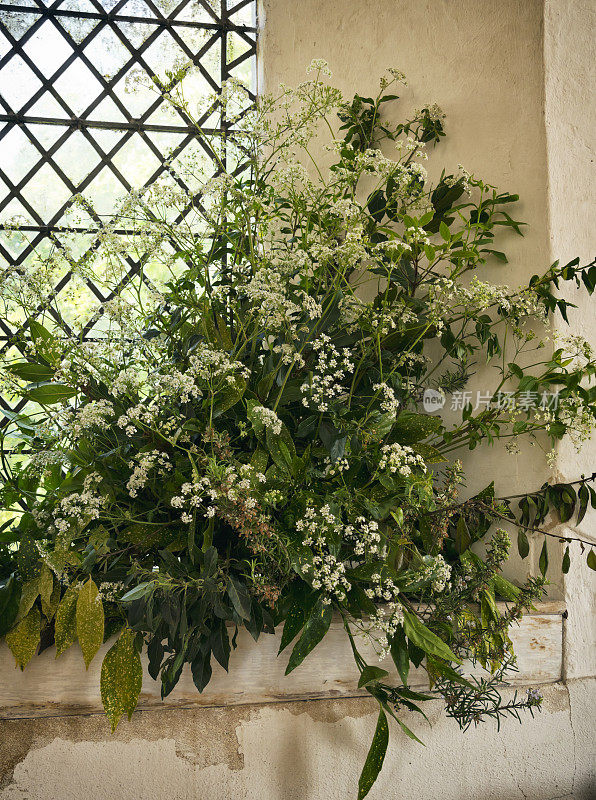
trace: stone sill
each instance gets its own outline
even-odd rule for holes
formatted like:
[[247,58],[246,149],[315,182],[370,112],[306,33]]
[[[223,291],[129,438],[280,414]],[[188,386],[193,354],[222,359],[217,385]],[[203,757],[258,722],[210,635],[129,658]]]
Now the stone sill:
[[[326,637],[295,671],[286,677],[284,673],[291,646],[277,659],[281,632],[274,635],[263,635],[256,644],[244,629],[238,633],[238,648],[231,654],[229,674],[213,660],[213,678],[202,695],[196,690],[187,665],[176,688],[163,702],[160,697],[160,684],[151,679],[144,664],[143,686],[137,710],[173,709],[271,703],[300,700],[367,696],[357,685],[358,673],[342,623],[334,620]],[[55,650],[50,648],[34,658],[23,672],[14,668],[14,660],[6,644],[0,645],[0,719],[10,719],[93,714],[102,712],[99,688],[101,661],[109,645],[105,644],[86,672],[78,645],[71,647],[55,664]],[[518,627],[512,628],[512,638],[518,657],[519,671],[511,676],[511,685],[536,685],[558,682],[562,677],[562,658],[564,605],[559,602],[543,602],[536,605],[536,611],[525,616]],[[411,685],[417,689],[425,686],[425,672],[420,669],[413,672]],[[369,663],[378,663],[375,656],[363,647],[362,652],[368,656]],[[394,668],[389,658],[384,666],[393,674]]]

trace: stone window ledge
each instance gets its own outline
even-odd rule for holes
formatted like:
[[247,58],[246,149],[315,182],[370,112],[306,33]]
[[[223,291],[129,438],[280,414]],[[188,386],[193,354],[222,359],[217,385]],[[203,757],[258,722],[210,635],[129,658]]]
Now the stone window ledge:
[[[334,621],[324,640],[290,676],[283,676],[291,647],[277,659],[280,634],[263,635],[257,644],[244,629],[238,635],[238,648],[231,654],[229,674],[214,662],[213,679],[201,695],[196,689],[187,666],[175,690],[163,702],[160,697],[160,684],[149,677],[144,663],[143,687],[138,706],[139,710],[209,707],[270,703],[298,700],[367,696],[357,685],[358,674],[341,621]],[[101,661],[109,645],[105,644],[86,672],[79,648],[76,644],[56,661],[53,647],[34,657],[23,672],[14,668],[14,660],[6,644],[0,645],[0,718],[10,719],[102,713],[99,689]],[[536,605],[536,611],[525,616],[519,625],[512,628],[512,640],[518,656],[518,672],[512,675],[511,685],[539,685],[562,680],[564,604],[557,602],[543,602]],[[413,673],[411,686],[425,686],[425,672],[420,669]],[[369,663],[376,663],[374,654],[370,654]]]

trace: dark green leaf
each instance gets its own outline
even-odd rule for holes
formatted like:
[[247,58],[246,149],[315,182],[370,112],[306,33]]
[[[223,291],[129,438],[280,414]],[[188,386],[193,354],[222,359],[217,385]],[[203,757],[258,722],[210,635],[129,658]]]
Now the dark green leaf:
[[371,666],[367,665],[362,671],[358,683],[358,688],[361,688],[371,683],[379,680],[389,674],[387,671],[379,667],[372,665]]
[[576,524],[579,525],[583,519],[586,513],[590,497],[588,488],[584,482],[580,488],[578,492],[579,505]]
[[390,652],[403,684],[407,686],[409,673],[410,661],[405,634],[404,633],[403,627],[399,626],[392,640]]
[[12,627],[15,621],[19,608],[21,593],[21,585],[12,574],[6,581],[0,581],[0,636],[4,636]]
[[381,707],[379,714],[376,728],[373,739],[359,781],[358,800],[362,800],[369,792],[377,778],[383,764],[388,744],[389,736],[389,732],[387,720],[385,713]]
[[539,568],[542,575],[545,576],[548,569],[548,558],[547,541],[545,536],[539,559]]
[[227,593],[234,608],[241,619],[246,620],[250,619],[251,603],[251,598],[245,585],[231,574],[228,578]]
[[462,554],[467,550],[471,543],[471,538],[466,521],[463,515],[460,515],[456,528],[454,538],[456,550],[458,554]]
[[192,662],[191,665],[191,670],[194,683],[199,692],[202,692],[211,679],[212,672],[211,663],[211,651],[209,647],[206,654],[200,652]]
[[217,620],[211,634],[211,648],[216,659],[225,670],[228,670],[230,651],[230,643],[226,625],[224,620]]
[[450,649],[446,643],[420,621],[414,613],[404,609],[404,630],[408,638],[417,646],[423,650],[428,654],[437,656],[451,662],[461,663],[461,661]]
[[526,533],[524,529],[520,528],[517,535],[518,552],[522,559],[524,559],[528,556],[529,552],[529,544],[528,539]]
[[562,564],[562,570],[563,574],[568,574],[570,567],[570,561],[569,546],[567,546],[563,557]]
[[301,664],[304,659],[324,637],[328,630],[332,619],[332,608],[330,604],[323,604],[320,599],[313,607],[309,615],[300,638],[294,647],[289,660],[285,673],[287,675],[294,669]]

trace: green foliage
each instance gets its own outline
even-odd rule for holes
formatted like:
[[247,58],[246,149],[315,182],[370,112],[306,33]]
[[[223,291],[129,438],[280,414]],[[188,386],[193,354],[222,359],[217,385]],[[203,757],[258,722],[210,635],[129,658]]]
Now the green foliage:
[[[390,70],[375,98],[356,95],[348,102],[322,80],[321,66],[312,80],[278,98],[264,97],[233,119],[234,97],[227,103],[231,129],[216,178],[188,165],[200,205],[172,182],[126,197],[120,209],[127,233],[95,231],[91,252],[83,257],[64,240],[59,251],[39,255],[39,270],[23,290],[21,273],[2,287],[3,316],[27,321],[5,363],[5,381],[22,413],[8,412],[0,437],[4,522],[0,528],[0,630],[23,668],[39,647],[55,643],[57,657],[78,640],[87,667],[105,640],[118,633],[101,666],[101,696],[113,730],[124,712],[131,717],[141,689],[141,651],[147,654],[149,674],[169,696],[187,664],[199,693],[209,685],[214,661],[233,672],[237,631],[243,626],[255,640],[283,626],[279,652],[290,650],[286,672],[295,670],[328,633],[334,617],[343,624],[359,673],[359,685],[380,703],[378,726],[359,784],[359,797],[366,797],[384,761],[391,717],[408,738],[420,741],[401,719],[402,710],[422,714],[425,701],[441,696],[460,725],[536,707],[534,698],[503,706],[496,688],[514,662],[508,629],[543,594],[551,537],[567,544],[561,568],[568,572],[574,547],[587,548],[587,566],[596,569],[596,556],[589,541],[545,522],[580,526],[596,506],[595,475],[508,498],[497,498],[493,483],[471,498],[462,497],[462,453],[485,445],[529,439],[544,449],[567,434],[578,447],[588,436],[596,413],[596,362],[589,344],[573,336],[553,351],[538,333],[548,314],[566,315],[571,304],[555,294],[564,281],[594,294],[596,266],[557,263],[517,290],[490,282],[485,271],[507,261],[497,237],[504,229],[522,235],[522,224],[511,215],[516,198],[463,171],[430,181],[420,159],[446,135],[441,110],[429,105],[406,121],[392,122],[401,74]],[[90,274],[114,300],[106,305],[101,336],[83,343],[81,329],[63,331],[53,323],[51,276],[66,267],[84,287]],[[525,559],[533,536],[540,541],[539,575],[516,587],[500,574],[511,544],[502,524],[519,528],[517,547]],[[463,401],[448,421],[424,408],[426,392],[453,399],[486,364],[492,378],[484,405]],[[336,127],[331,168],[311,165],[321,131]],[[394,661],[396,672],[366,662],[359,649],[360,640]],[[408,686],[414,669],[427,670],[431,690],[420,694]],[[470,659],[489,675],[472,682],[460,672]],[[173,92],[170,99],[187,118],[193,114]],[[129,259],[139,262],[139,276],[129,277]],[[387,140],[396,159],[385,156]]]
[[387,749],[389,738],[389,730],[386,715],[383,709],[380,709],[376,728],[370,748],[359,780],[358,793],[358,800],[362,800],[369,792],[377,778],[383,764]]
[[77,602],[80,589],[79,585],[71,585],[66,590],[61,600],[56,613],[55,624],[55,632],[56,658],[60,655],[72,645],[76,640],[77,633],[76,626],[76,616]]
[[102,702],[113,732],[116,728],[123,713],[130,719],[136,707],[142,686],[142,669],[140,657],[134,643],[134,633],[128,628],[124,628],[116,641],[106,654],[102,663],[100,685]]
[[285,674],[287,675],[294,669],[301,664],[304,659],[324,637],[330,625],[332,617],[332,608],[331,604],[325,605],[322,601],[318,601],[311,610],[306,620],[302,633],[291,654],[288,663]]
[[16,664],[22,671],[35,654],[40,640],[40,613],[38,608],[34,606],[19,623],[6,634],[5,639],[7,644],[16,660]]
[[76,632],[85,663],[87,668],[103,642],[104,634],[104,619],[103,604],[96,585],[90,577],[80,589],[76,602]]

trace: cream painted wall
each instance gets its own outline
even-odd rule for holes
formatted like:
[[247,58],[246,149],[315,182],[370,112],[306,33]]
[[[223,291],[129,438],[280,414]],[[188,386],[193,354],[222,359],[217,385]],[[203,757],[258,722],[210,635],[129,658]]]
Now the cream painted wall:
[[[448,135],[438,162],[455,168],[459,162],[502,187],[521,193],[520,216],[530,224],[526,237],[503,243],[511,257],[501,280],[514,283],[543,268],[556,257],[589,256],[593,239],[590,225],[594,106],[589,93],[589,74],[594,62],[592,4],[577,0],[369,0],[263,0],[260,77],[265,88],[301,80],[311,57],[326,57],[344,91],[371,89],[386,66],[397,66],[408,74],[411,86],[404,94],[405,109],[436,100],[447,113]],[[0,767],[4,775],[0,800],[62,799],[133,800],[182,798],[208,800],[344,800],[355,795],[354,789],[374,725],[374,707],[367,701],[354,699],[201,710],[139,713],[111,738],[103,718],[82,716],[3,722]],[[509,721],[500,735],[490,723],[463,735],[433,707],[430,715],[433,728],[410,721],[429,746],[423,749],[394,731],[383,775],[370,795],[372,800],[518,800],[588,800],[596,796],[594,729],[596,695],[592,657],[594,645],[588,570],[577,564],[563,587],[571,610],[564,637],[569,683],[547,686],[544,712],[521,726]],[[531,451],[516,460],[497,452],[491,457],[467,461],[480,486],[496,475],[502,492],[543,479],[546,473]],[[561,454],[560,473],[570,479],[596,462],[594,448],[579,457],[565,449]],[[574,318],[573,329],[593,332],[593,305],[585,305]],[[583,531],[594,536],[594,520]]]
[[[595,257],[594,218],[596,199],[594,160],[595,151],[596,105],[593,94],[596,83],[596,46],[594,40],[596,5],[588,0],[546,0],[544,17],[545,123],[547,143],[550,261],[559,258],[565,263],[578,255],[585,264]],[[566,633],[565,661],[568,678],[596,674],[596,575],[576,558],[564,583],[564,595],[569,611]],[[570,480],[582,473],[591,474],[596,468],[596,439],[578,454],[569,443],[561,444],[558,465],[560,480]],[[579,306],[570,312],[571,330],[596,344],[596,299],[587,299],[578,290],[568,290],[567,298]],[[596,539],[596,513],[592,512],[581,524],[580,533]],[[562,335],[568,335],[565,324],[559,324]]]

